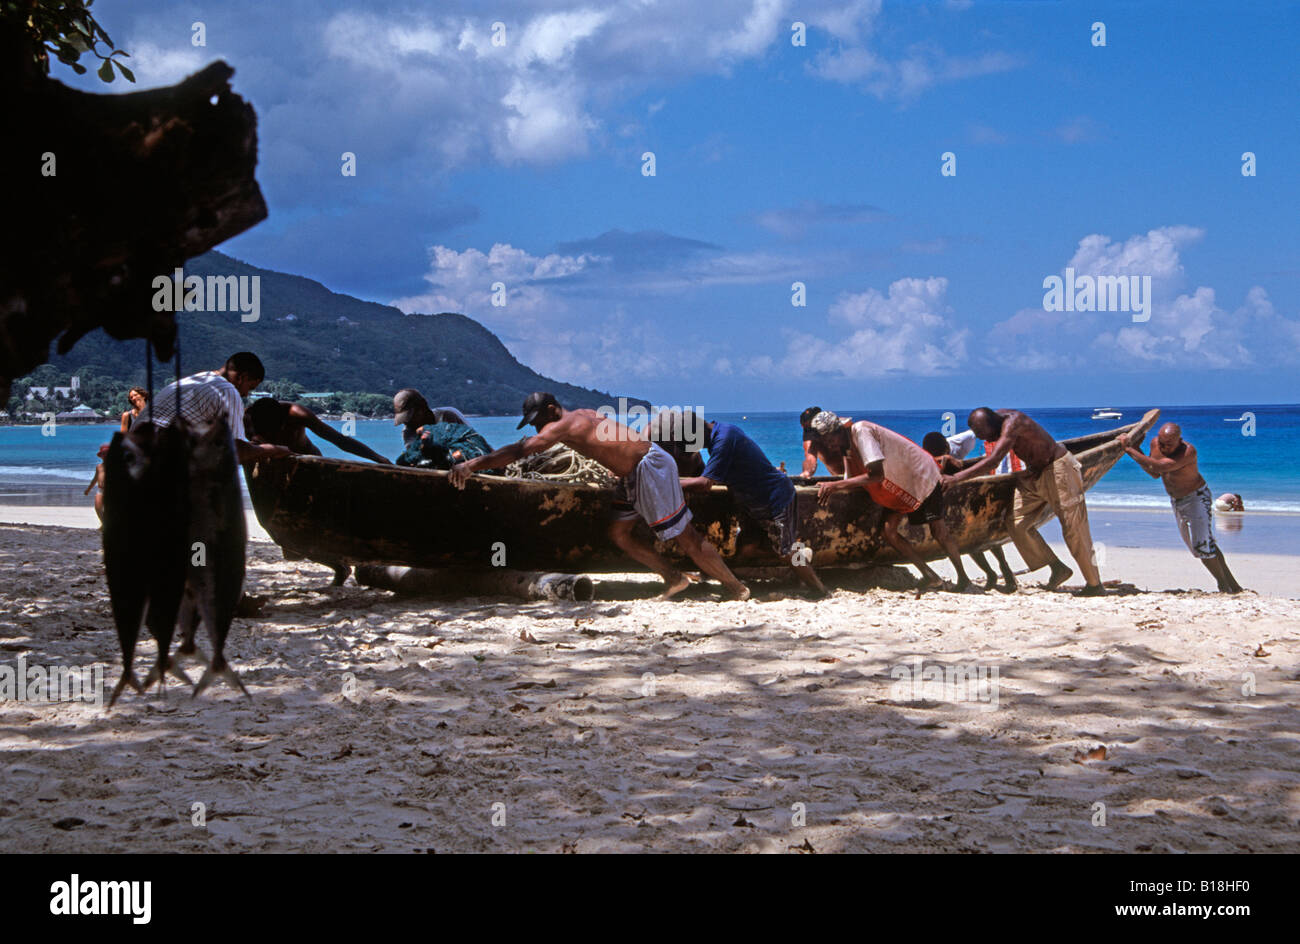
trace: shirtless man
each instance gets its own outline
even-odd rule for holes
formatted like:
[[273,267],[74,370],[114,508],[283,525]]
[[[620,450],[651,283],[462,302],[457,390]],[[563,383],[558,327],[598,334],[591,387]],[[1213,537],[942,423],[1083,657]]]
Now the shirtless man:
[[1181,536],[1194,556],[1199,559],[1215,579],[1221,592],[1235,594],[1243,591],[1230,571],[1214,537],[1211,493],[1198,468],[1198,459],[1195,447],[1182,439],[1180,426],[1171,422],[1163,425],[1150,443],[1150,457],[1145,456],[1122,434],[1116,438],[1122,442],[1126,452],[1153,478],[1160,478],[1170,499]]
[[982,406],[969,414],[968,425],[982,440],[994,442],[994,446],[982,459],[960,472],[942,477],[945,487],[994,471],[1005,456],[1013,450],[1027,468],[1017,475],[1017,486],[1011,519],[1008,524],[1014,543],[1030,571],[1050,565],[1049,590],[1058,589],[1073,573],[1059,560],[1032,524],[1045,506],[1049,506],[1059,519],[1064,539],[1087,584],[1081,596],[1098,596],[1104,592],[1094,560],[1080,462],[1028,415],[1014,410],[997,411]]
[[[390,464],[388,460],[354,438],[347,436],[320,420],[313,411],[298,404],[292,404],[268,397],[255,400],[244,413],[244,426],[250,442],[257,444],[270,443],[285,447],[297,454],[321,455],[320,450],[306,434],[309,430],[343,450],[379,463]],[[343,586],[351,571],[350,566],[337,561],[316,559],[317,562],[335,571],[331,586]],[[296,551],[285,548],[285,560],[297,560],[304,556]]]
[[347,452],[378,463],[391,464],[388,460],[353,437],[344,434],[325,423],[311,410],[299,404],[292,404],[267,397],[255,401],[244,413],[244,424],[252,442],[276,444],[287,447],[297,454],[321,455],[320,449],[306,436],[309,431]]
[[517,426],[532,425],[538,433],[482,456],[455,465],[449,473],[452,484],[461,489],[475,470],[499,468],[560,443],[603,465],[620,478],[615,521],[610,525],[610,538],[627,554],[655,572],[666,582],[662,598],[670,598],[689,586],[690,580],[649,545],[634,538],[633,529],[638,516],[643,518],[661,540],[671,540],[707,574],[722,583],[732,599],[747,600],[751,591],[732,574],[716,548],[691,525],[691,513],[682,494],[677,465],[667,452],[641,434],[590,409],[564,410],[551,393],[531,393],[523,403],[523,419]]
[[822,453],[844,470],[842,479],[818,485],[818,501],[824,505],[831,493],[856,488],[866,489],[873,501],[885,509],[884,534],[891,547],[917,567],[922,576],[917,593],[944,587],[943,579],[933,571],[899,530],[904,519],[914,525],[928,524],[931,535],[946,553],[958,576],[956,588],[959,592],[973,587],[961,563],[960,552],[943,519],[943,492],[940,473],[931,456],[913,442],[900,434],[868,421],[853,421],[825,410],[812,419],[811,425],[818,438]]

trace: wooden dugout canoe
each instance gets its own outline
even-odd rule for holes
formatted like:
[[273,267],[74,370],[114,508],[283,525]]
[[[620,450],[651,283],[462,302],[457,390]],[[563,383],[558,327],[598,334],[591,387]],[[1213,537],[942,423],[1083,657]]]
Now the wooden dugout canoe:
[[[491,568],[496,548],[504,546],[506,566],[516,569],[576,572],[616,572],[641,569],[612,545],[606,535],[614,492],[610,488],[476,475],[461,492],[452,487],[445,472],[303,456],[272,460],[256,467],[247,481],[258,520],[277,543],[316,560],[423,567]],[[824,507],[817,503],[815,483],[797,485],[799,539],[813,550],[813,566],[838,567],[896,563],[900,560],[883,536],[884,511],[863,490],[835,493]],[[995,475],[965,481],[945,494],[945,521],[963,553],[1008,543],[1007,521],[1016,484],[1012,475]],[[742,566],[770,565],[775,558],[751,552],[736,556],[737,510],[726,488],[718,487],[689,497],[694,521],[730,563]],[[1062,442],[1081,462],[1085,488],[1090,488],[1124,455],[1114,436],[1124,431],[1135,444],[1156,424],[1160,411],[1152,409],[1140,422]],[[904,525],[902,531],[928,561],[945,556],[926,528]],[[675,547],[656,544],[661,552],[677,557]]]

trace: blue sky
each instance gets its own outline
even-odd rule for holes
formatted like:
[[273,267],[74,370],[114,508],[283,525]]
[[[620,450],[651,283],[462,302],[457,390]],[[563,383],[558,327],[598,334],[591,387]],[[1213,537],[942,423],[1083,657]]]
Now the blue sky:
[[[171,83],[218,57],[236,66],[235,87],[259,112],[260,179],[270,219],[220,248],[251,263],[316,278],[333,289],[417,312],[462,311],[493,329],[520,360],[555,378],[715,410],[796,409],[810,402],[880,408],[1300,401],[1300,208],[1297,49],[1300,15],[1294,4],[1028,2],[838,3],[794,0],[434,3],[225,0],[203,3],[102,1],[95,14],[131,56],[140,87]],[[1043,279],[1070,266],[1083,274],[1152,276],[1152,320],[1138,325],[1126,312],[1044,312]],[[790,305],[794,281],[806,283],[807,306]],[[357,176],[340,174],[342,152],[356,154]],[[956,176],[940,174],[942,153],[956,154]],[[1256,154],[1257,176],[1241,175],[1244,151]],[[791,45],[794,22],[806,23],[806,47]],[[506,284],[507,305],[492,305],[493,282]],[[655,152],[656,176],[642,175],[643,152]],[[193,23],[205,24],[207,47],[192,45]],[[1105,24],[1106,46],[1092,45],[1096,21]],[[495,21],[505,23],[504,46],[491,43]]]

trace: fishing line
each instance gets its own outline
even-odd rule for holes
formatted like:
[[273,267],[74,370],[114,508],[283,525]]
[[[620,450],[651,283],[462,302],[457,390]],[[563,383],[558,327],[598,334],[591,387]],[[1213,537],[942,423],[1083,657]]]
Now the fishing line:
[[147,422],[152,423],[153,381],[152,352],[152,345],[151,338],[146,338],[146,374],[148,393],[147,407],[149,412]]
[[175,401],[175,421],[179,422],[181,418],[181,355],[180,350],[179,329],[175,339],[175,382],[176,386]]

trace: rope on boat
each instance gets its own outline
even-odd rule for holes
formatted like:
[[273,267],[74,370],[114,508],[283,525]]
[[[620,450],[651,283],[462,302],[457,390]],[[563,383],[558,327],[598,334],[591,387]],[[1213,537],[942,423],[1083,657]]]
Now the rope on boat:
[[508,466],[503,473],[505,477],[556,482],[570,484],[587,484],[606,487],[615,483],[616,477],[602,465],[562,444],[557,444],[546,450],[525,458]]

